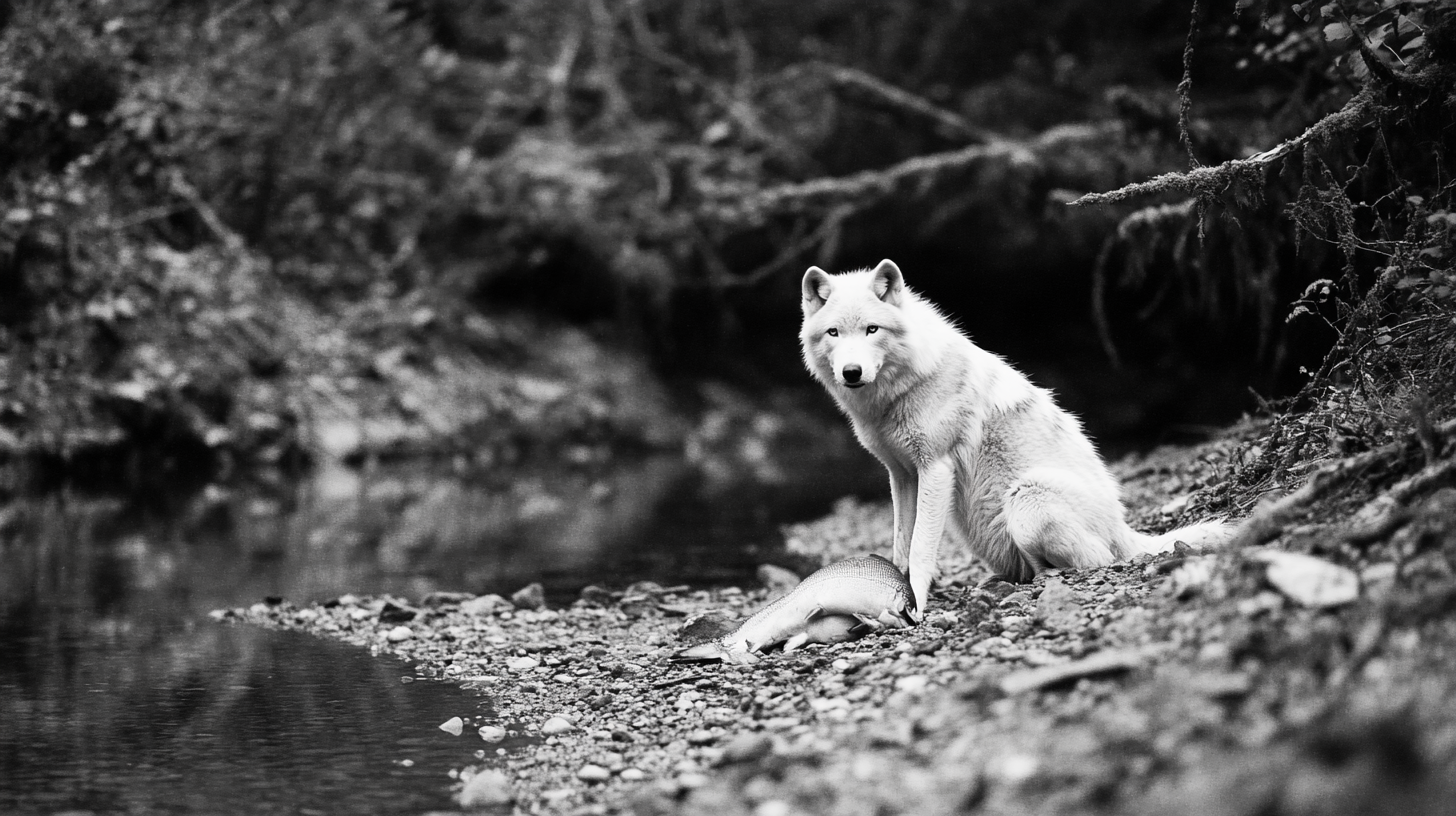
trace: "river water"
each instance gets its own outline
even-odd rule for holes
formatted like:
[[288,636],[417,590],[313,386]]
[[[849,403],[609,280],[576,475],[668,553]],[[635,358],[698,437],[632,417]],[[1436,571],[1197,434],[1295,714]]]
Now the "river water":
[[487,747],[468,726],[458,738],[436,727],[453,716],[490,722],[490,700],[447,683],[415,680],[411,667],[395,659],[301,635],[212,622],[207,612],[279,596],[304,604],[352,593],[390,593],[414,599],[434,590],[507,593],[537,579],[560,604],[589,582],[617,586],[642,579],[703,585],[744,582],[783,545],[778,525],[823,514],[840,495],[882,491],[878,469],[802,462],[797,473],[717,474],[674,457],[649,457],[604,467],[460,477],[435,464],[354,470],[325,466],[301,484],[176,490],[115,497],[61,490],[0,503],[0,814],[398,814],[450,809],[451,771],[474,762]]

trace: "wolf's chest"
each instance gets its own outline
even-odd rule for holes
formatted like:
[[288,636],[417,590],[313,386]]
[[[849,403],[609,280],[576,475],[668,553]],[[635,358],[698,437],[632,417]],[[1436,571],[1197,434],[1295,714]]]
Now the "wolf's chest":
[[875,416],[854,416],[853,423],[857,436],[863,445],[883,461],[893,462],[909,470],[915,470],[947,454],[959,440],[964,438],[970,429],[948,425],[943,417],[931,418],[895,412],[886,412]]

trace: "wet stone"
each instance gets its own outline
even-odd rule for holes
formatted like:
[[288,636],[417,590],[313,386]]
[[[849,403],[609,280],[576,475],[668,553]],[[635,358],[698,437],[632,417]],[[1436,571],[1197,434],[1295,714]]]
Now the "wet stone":
[[494,725],[486,725],[480,727],[477,732],[481,739],[488,743],[497,743],[503,741],[507,735],[506,729],[500,726]]
[[420,614],[417,610],[389,602],[379,611],[379,620],[383,623],[405,623],[413,620]]
[[521,609],[534,610],[543,608],[546,604],[544,586],[538,582],[533,582],[512,594],[510,601],[516,607]]

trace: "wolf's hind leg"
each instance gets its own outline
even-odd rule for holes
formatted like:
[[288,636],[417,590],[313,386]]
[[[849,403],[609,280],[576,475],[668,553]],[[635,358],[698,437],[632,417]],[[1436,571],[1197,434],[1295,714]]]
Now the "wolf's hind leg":
[[1117,560],[1114,545],[1120,517],[1077,488],[1074,476],[1049,468],[1034,469],[1011,484],[1006,493],[1005,509],[1007,529],[1014,543],[1028,562],[1039,572],[1049,568],[1084,569],[1107,565]]

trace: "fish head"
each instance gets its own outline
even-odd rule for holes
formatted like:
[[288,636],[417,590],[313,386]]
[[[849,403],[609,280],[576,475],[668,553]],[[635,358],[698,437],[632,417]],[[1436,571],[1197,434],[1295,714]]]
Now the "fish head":
[[877,619],[885,628],[912,628],[919,622],[915,612],[916,606],[913,595],[907,587],[895,591],[892,602],[885,609],[881,611]]
[[896,629],[913,627],[916,623],[908,607],[897,609],[884,609],[877,618],[878,622],[886,628]]

